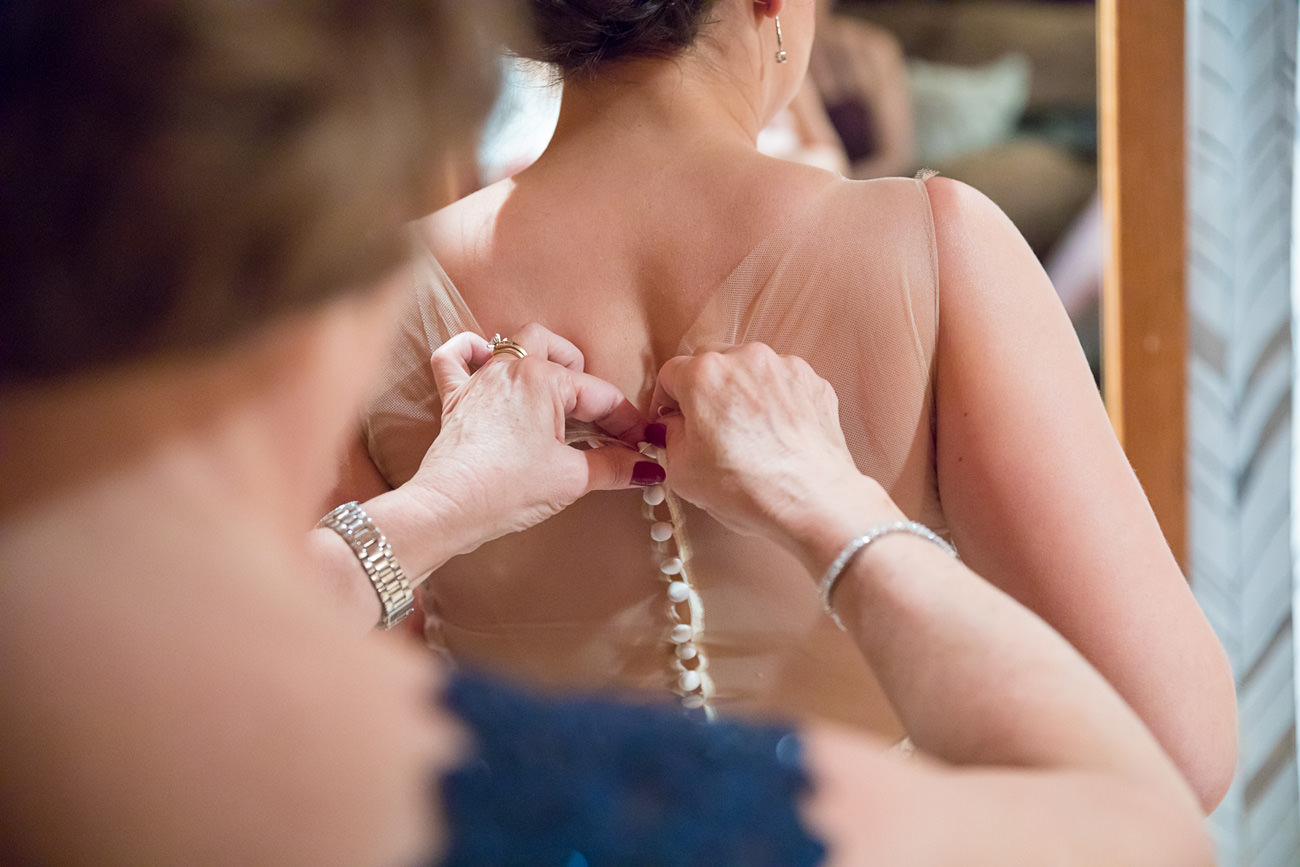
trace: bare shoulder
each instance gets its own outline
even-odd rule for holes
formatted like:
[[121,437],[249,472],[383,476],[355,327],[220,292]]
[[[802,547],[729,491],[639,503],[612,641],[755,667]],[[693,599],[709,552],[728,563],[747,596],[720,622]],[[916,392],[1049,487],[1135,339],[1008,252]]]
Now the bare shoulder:
[[417,236],[437,257],[444,267],[451,271],[472,263],[474,256],[481,254],[492,237],[499,213],[515,188],[515,180],[507,178],[485,187],[415,222]]
[[1010,220],[992,200],[975,188],[961,181],[936,175],[923,182],[929,197],[937,229],[949,235],[958,232],[967,233],[973,229],[986,231],[995,227],[1000,230],[1010,229],[1015,235],[1019,234]]
[[845,228],[852,227],[853,233],[863,241],[881,237],[884,233],[915,230],[918,219],[924,222],[927,235],[931,221],[937,223],[941,216],[933,188],[927,188],[933,181],[922,183],[911,177],[884,177],[871,179],[857,179],[837,178],[820,190],[818,201],[824,215]]
[[943,306],[951,308],[966,301],[981,302],[1000,300],[1011,303],[1038,302],[1057,309],[1060,305],[1053,288],[1038,260],[1016,226],[995,203],[980,191],[960,181],[934,176],[923,183],[928,193],[933,221]]
[[[770,202],[770,207],[779,207],[782,202],[798,201],[816,195],[823,190],[843,180],[840,175],[822,168],[761,153],[753,153],[747,161],[739,161],[733,167],[734,174],[731,178],[736,188],[750,194],[759,196]],[[755,178],[762,178],[762,183],[754,183]]]

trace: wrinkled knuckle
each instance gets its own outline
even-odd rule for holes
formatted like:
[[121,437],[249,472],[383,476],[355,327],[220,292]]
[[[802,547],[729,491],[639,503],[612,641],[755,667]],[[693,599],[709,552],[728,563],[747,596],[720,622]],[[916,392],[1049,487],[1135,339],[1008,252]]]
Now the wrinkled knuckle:
[[793,355],[779,356],[784,366],[791,376],[799,380],[805,380],[810,384],[820,382],[821,379],[805,358]]
[[722,353],[714,351],[708,351],[696,357],[688,372],[686,381],[695,387],[707,387],[716,385],[727,377],[727,359]]
[[433,350],[430,355],[430,362],[445,357],[453,351],[458,338],[453,338],[445,342]]
[[775,351],[766,343],[754,341],[743,344],[737,351],[737,355],[749,363],[766,363],[776,356]]
[[512,373],[529,386],[534,386],[543,383],[552,378],[552,374],[547,363],[540,359],[533,356],[527,356],[520,359],[506,359],[506,365]]
[[832,411],[838,414],[839,401],[838,396],[833,387],[828,383],[822,380],[822,399],[826,406]]
[[570,406],[576,401],[578,393],[578,386],[568,370],[549,362],[545,362],[537,359],[530,369],[530,384],[534,384],[538,389],[548,389],[563,406]]
[[[595,490],[608,490],[622,487],[628,480],[621,478],[617,468],[608,464],[597,464],[590,469],[586,487]],[[578,491],[576,495],[581,496],[585,491]]]
[[722,352],[715,350],[707,350],[695,356],[692,365],[698,368],[714,367],[719,365],[725,363],[725,357]]

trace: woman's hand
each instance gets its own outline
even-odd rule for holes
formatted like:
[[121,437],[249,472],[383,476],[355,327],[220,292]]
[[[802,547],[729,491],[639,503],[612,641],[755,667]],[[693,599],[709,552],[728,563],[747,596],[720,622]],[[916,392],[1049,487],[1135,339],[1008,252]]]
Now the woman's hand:
[[[592,490],[656,484],[664,480],[664,469],[637,453],[634,446],[645,439],[647,421],[615,386],[583,372],[583,357],[575,346],[538,325],[529,325],[513,338],[528,350],[527,358],[494,357],[483,337],[470,333],[458,334],[433,353],[431,366],[443,408],[441,430],[413,477],[399,487],[368,498],[363,507],[385,536],[411,582],[416,583],[454,556],[469,552],[489,540],[536,525]],[[312,531],[308,540],[317,570],[333,582],[344,605],[354,611],[358,624],[372,627],[381,611],[379,600],[350,548],[338,535],[324,528]],[[596,424],[612,438],[606,446],[586,452],[564,445],[565,420],[571,418]]]
[[[454,508],[473,537],[460,547],[469,550],[487,540],[534,525],[557,513],[588,492],[662,482],[664,470],[635,451],[636,444],[644,440],[647,420],[613,385],[583,372],[583,357],[575,345],[534,323],[512,336],[529,351],[526,359],[493,355],[482,337],[471,333],[458,334],[433,353],[431,364],[443,408],[441,430],[410,483]],[[583,451],[564,445],[565,421],[570,418],[593,423],[621,442]]]
[[672,358],[660,370],[652,411],[660,412],[666,429],[665,467],[674,490],[737,532],[774,537],[803,557],[813,572],[825,567],[843,543],[871,524],[900,520],[903,516],[878,484],[857,472],[839,425],[837,399],[832,387],[798,357],[779,356],[764,344],[752,343],[716,352]]

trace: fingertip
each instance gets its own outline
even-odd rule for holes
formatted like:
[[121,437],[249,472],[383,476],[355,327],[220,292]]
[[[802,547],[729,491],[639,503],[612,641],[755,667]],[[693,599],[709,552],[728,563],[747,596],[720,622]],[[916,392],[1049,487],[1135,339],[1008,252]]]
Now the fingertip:
[[[624,446],[611,445],[607,447],[580,452],[588,462],[588,490],[617,490],[637,486],[657,484],[653,479],[657,474],[661,482],[663,470],[657,464],[646,460],[642,454]],[[656,467],[658,471],[650,469],[651,466]]]
[[652,461],[638,461],[633,468],[631,482],[634,486],[647,487],[662,484],[666,478],[666,472],[660,464]]
[[430,354],[429,365],[439,395],[445,397],[447,392],[462,385],[472,373],[471,369],[476,357],[476,347],[483,342],[478,335],[468,332],[462,332],[449,339]]
[[471,334],[471,339],[467,339],[470,347],[470,364],[476,368],[485,365],[492,357],[493,353],[491,347],[486,338],[477,334]]

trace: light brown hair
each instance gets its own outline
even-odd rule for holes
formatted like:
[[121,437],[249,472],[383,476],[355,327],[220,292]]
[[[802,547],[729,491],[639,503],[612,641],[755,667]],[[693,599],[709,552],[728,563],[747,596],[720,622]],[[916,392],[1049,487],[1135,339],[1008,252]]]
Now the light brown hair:
[[461,140],[489,105],[494,92],[496,36],[484,27],[494,3],[476,0],[266,2],[262,0],[116,0],[107,4],[63,0],[11,0],[0,15],[0,382],[9,383],[67,374],[156,353],[183,352],[221,344],[272,317],[373,282],[399,262],[405,251],[400,224],[428,210],[446,147]]

